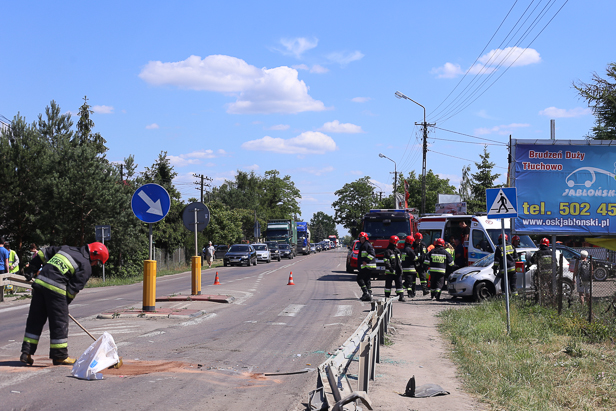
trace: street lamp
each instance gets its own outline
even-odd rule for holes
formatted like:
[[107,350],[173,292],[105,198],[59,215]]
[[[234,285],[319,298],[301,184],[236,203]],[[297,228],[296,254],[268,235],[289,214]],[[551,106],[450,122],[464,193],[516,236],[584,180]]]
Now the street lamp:
[[395,169],[394,176],[394,207],[396,207],[397,203],[396,199],[397,179],[397,166],[395,161],[386,156],[381,153],[379,153],[379,157],[381,158],[385,158],[393,162],[394,164]]
[[426,110],[424,106],[418,103],[409,97],[398,91],[396,91],[395,96],[400,99],[405,99],[413,102],[423,108],[424,114],[424,120],[421,124],[423,127],[423,154],[422,177],[422,200],[421,213],[424,214],[425,212],[425,196],[426,190],[425,186],[426,176],[426,165],[427,143],[427,131],[426,114]]

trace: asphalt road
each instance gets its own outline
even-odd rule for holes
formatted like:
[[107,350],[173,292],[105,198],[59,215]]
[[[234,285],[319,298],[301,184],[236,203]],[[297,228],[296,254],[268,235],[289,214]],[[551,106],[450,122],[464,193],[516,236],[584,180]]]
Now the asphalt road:
[[[103,410],[226,410],[305,409],[309,391],[316,387],[316,374],[313,370],[352,333],[370,309],[369,305],[359,301],[354,275],[345,273],[345,250],[333,250],[280,262],[262,263],[255,267],[231,267],[218,269],[221,285],[212,286],[216,269],[204,270],[202,276],[202,294],[227,294],[237,298],[232,304],[200,303],[174,303],[205,310],[207,314],[191,319],[148,319],[140,318],[100,320],[95,318],[98,313],[124,307],[142,307],[142,284],[84,290],[70,307],[72,314],[96,336],[106,330],[112,334],[125,363],[119,370],[104,371],[104,381],[82,381],[70,376],[70,367],[51,367],[48,358],[48,332],[44,332],[33,368],[21,366],[18,360],[29,303],[25,301],[0,304],[0,396],[3,404],[0,408],[10,410],[76,409]],[[157,295],[190,294],[190,272],[157,279]],[[69,332],[69,355],[78,357],[93,341],[72,323]],[[289,273],[293,273],[294,286],[287,285]]]

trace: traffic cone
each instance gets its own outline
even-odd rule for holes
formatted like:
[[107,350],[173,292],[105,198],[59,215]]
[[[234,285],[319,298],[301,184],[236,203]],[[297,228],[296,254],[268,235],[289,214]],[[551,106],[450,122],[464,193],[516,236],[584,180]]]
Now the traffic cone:
[[290,274],[288,282],[287,286],[288,285],[295,285],[293,281],[292,271],[291,273],[290,271]]
[[221,283],[219,281],[218,272],[216,272],[215,281],[213,285],[220,285]]

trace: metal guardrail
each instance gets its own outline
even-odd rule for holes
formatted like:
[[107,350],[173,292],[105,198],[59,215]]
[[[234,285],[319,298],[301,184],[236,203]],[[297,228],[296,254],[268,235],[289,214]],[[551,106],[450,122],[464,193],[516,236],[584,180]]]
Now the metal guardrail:
[[14,274],[0,274],[0,287],[2,286],[11,285],[19,287],[27,288],[28,289],[32,287],[32,282],[26,280],[26,278],[22,275],[17,274],[13,273]]
[[[372,309],[353,334],[324,362],[318,366],[317,388],[310,392],[309,406],[311,410],[324,410],[341,411],[346,410],[345,405],[353,402],[356,406],[359,399],[369,410],[373,409],[372,403],[368,396],[369,381],[375,380],[375,373],[376,363],[380,363],[380,346],[384,344],[385,335],[393,313],[392,298],[386,300],[380,300],[372,303]],[[359,362],[358,390],[353,390],[347,376],[347,372],[350,365],[354,360],[356,354],[358,354]]]

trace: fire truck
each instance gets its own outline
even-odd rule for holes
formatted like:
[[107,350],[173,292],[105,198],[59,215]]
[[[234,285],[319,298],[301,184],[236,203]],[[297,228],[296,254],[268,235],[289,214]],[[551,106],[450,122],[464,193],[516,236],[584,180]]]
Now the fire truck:
[[418,214],[416,209],[374,209],[365,214],[361,222],[360,232],[366,232],[368,236],[369,241],[373,246],[375,250],[376,256],[377,269],[371,273],[372,277],[378,279],[384,279],[385,266],[383,259],[385,250],[388,246],[390,237],[395,234],[400,239],[397,245],[398,249],[404,249],[405,236],[413,236],[418,230]]

